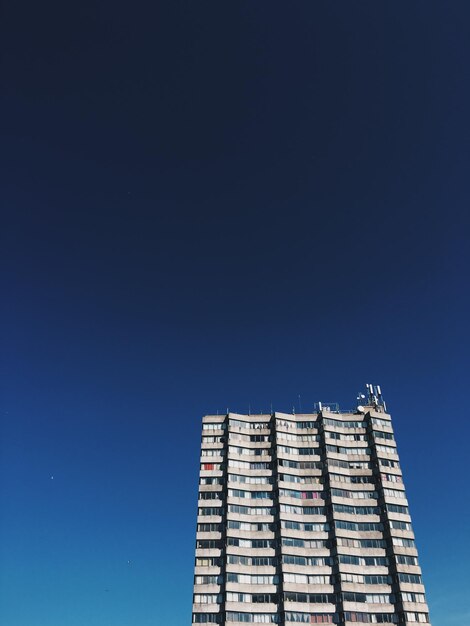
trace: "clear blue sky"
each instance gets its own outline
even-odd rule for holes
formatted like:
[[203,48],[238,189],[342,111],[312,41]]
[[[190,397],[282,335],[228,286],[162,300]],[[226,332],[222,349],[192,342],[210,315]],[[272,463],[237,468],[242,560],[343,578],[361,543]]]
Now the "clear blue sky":
[[470,622],[467,600],[469,581],[468,415],[470,163],[468,1],[338,2],[128,2],[104,0],[76,4],[6,0],[2,17],[1,268],[2,272],[0,438],[0,623],[5,626],[179,626],[190,623],[201,415],[219,410],[289,410],[300,401],[306,411],[318,400],[336,401],[348,409],[365,382],[381,383],[394,421],[434,626],[463,626]]

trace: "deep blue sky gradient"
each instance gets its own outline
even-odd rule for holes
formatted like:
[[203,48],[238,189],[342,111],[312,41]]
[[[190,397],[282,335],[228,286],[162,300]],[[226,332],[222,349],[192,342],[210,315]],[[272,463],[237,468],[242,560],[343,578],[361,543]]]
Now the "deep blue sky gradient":
[[316,400],[338,401],[347,410],[365,382],[381,383],[394,421],[434,626],[469,625],[468,459],[469,249],[469,6],[467,1],[355,2],[127,2],[103,0],[77,3],[6,1],[2,19],[1,266],[2,270],[0,447],[0,621],[3,626],[176,626],[190,623],[201,415],[218,411],[311,410]]

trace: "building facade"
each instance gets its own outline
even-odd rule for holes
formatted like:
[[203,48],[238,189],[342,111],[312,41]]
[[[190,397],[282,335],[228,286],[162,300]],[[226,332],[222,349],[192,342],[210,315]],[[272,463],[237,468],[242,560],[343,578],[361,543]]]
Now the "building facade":
[[291,623],[348,625],[357,623],[388,624],[430,624],[423,583],[391,421],[378,389],[369,386],[365,405],[347,413],[320,404],[316,413],[308,414],[207,415],[203,418],[192,624],[211,623],[234,626],[249,623],[273,623],[287,626]]

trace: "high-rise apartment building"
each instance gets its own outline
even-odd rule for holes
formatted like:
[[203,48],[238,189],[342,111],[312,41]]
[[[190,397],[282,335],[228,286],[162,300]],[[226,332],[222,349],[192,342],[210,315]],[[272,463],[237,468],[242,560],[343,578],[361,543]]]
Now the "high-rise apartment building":
[[343,626],[359,623],[386,624],[429,624],[428,609],[391,421],[379,389],[370,385],[362,406],[351,412],[341,412],[334,406],[318,406],[318,412],[307,414],[207,415],[203,419],[192,624],[211,623],[234,626],[248,623],[303,624],[336,624]]

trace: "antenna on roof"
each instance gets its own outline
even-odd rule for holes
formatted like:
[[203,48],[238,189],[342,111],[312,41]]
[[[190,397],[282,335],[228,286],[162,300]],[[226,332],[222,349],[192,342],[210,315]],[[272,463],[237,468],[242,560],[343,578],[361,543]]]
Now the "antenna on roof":
[[357,410],[359,413],[363,413],[364,411],[364,406],[363,406],[365,398],[367,397],[363,394],[359,392],[356,399],[357,401]]
[[377,410],[386,411],[386,407],[385,403],[383,399],[381,388],[379,385],[365,384],[368,392],[368,402],[369,406],[373,406]]

